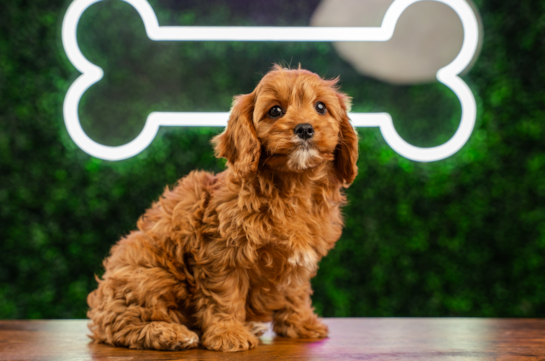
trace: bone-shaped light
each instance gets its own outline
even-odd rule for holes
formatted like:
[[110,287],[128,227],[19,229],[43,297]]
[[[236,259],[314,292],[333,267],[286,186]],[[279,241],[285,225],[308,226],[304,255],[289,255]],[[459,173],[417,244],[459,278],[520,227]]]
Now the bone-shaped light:
[[[121,146],[107,146],[97,143],[87,136],[81,126],[78,114],[79,101],[87,89],[103,77],[103,70],[86,59],[80,51],[76,38],[77,27],[80,17],[89,6],[102,0],[75,0],[69,7],[63,20],[62,35],[63,46],[70,61],[82,74],[70,87],[65,97],[63,109],[65,123],[69,134],[73,140],[83,151],[97,158],[114,161],[129,158],[136,155],[145,149],[155,137],[160,126],[226,126],[229,113],[205,112],[154,112],[149,115],[142,131],[133,141]],[[316,41],[330,42],[351,41],[387,41],[392,37],[397,21],[408,6],[423,0],[395,0],[386,13],[381,27],[239,27],[159,26],[155,13],[147,0],[124,0],[135,8],[143,20],[148,37],[155,41]],[[462,148],[469,138],[474,128],[476,117],[476,104],[475,99],[469,87],[458,75],[469,65],[477,49],[479,35],[477,19],[471,7],[463,0],[432,0],[448,5],[457,13],[461,20],[464,32],[463,44],[460,52],[450,64],[438,70],[437,79],[452,90],[457,96],[461,105],[461,119],[458,129],[452,138],[442,145],[426,148],[416,147],[403,140],[395,130],[391,116],[387,113],[349,113],[354,127],[379,127],[384,138],[394,151],[411,160],[423,162],[437,161],[449,157]]]

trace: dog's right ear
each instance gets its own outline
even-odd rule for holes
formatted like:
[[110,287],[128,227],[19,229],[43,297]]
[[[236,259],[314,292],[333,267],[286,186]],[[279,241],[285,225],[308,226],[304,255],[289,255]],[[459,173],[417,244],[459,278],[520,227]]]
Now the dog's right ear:
[[258,139],[253,122],[253,114],[255,102],[255,92],[249,94],[236,96],[233,103],[229,120],[225,131],[211,140],[215,147],[216,156],[224,158],[228,160],[228,166],[232,167],[239,175],[244,176],[253,173],[257,171],[261,150],[261,145]]

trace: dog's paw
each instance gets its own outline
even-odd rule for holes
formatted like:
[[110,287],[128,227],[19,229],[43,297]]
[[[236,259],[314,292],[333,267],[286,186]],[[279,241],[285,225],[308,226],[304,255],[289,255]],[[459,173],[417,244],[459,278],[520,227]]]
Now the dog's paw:
[[289,323],[275,324],[274,329],[275,333],[281,336],[293,338],[324,338],[328,336],[328,327],[324,324],[316,317],[311,318],[299,323]]
[[186,327],[186,326],[174,323],[160,322],[152,322],[143,329],[138,342],[130,346],[130,348],[138,348],[176,351],[199,347],[199,338],[197,334]]
[[199,338],[197,334],[191,331],[189,331],[183,335],[179,335],[169,341],[168,349],[174,351],[178,351],[188,349],[195,348],[199,346]]
[[228,352],[245,351],[256,347],[258,343],[257,337],[244,327],[240,326],[228,327],[221,327],[209,329],[203,334],[202,341],[203,346],[210,350]]
[[260,322],[255,322],[251,321],[253,322],[249,322],[245,325],[247,325],[251,333],[259,337],[269,330],[269,324],[264,323]]

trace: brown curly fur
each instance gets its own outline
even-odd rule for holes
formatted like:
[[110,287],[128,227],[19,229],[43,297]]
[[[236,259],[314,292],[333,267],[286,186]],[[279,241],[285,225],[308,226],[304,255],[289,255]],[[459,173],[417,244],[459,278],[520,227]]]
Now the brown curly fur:
[[[327,254],[341,235],[343,223],[339,208],[346,202],[341,189],[353,181],[357,173],[357,136],[348,120],[349,97],[337,91],[336,80],[325,80],[313,73],[300,69],[291,70],[275,66],[261,81],[252,93],[236,97],[226,130],[213,140],[217,155],[227,159],[227,170],[216,175],[196,170],[180,180],[174,189],[166,189],[161,197],[138,221],[137,228],[112,247],[110,256],[104,261],[105,273],[97,289],[88,295],[91,337],[97,342],[140,349],[176,350],[197,347],[200,343],[209,350],[240,351],[256,347],[263,322],[273,321],[273,330],[280,336],[308,338],[327,337],[328,329],[312,311],[310,279],[315,275],[319,260]],[[310,123],[315,129],[315,136],[306,144],[295,136],[294,129],[298,123]],[[273,120],[267,113],[275,105],[281,106],[286,114]],[[321,115],[314,108],[318,100],[327,106],[326,114]]]

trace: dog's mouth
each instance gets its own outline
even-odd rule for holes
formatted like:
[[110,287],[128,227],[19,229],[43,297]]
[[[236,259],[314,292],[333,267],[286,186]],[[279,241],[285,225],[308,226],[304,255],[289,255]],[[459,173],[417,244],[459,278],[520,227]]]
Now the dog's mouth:
[[264,150],[263,155],[263,164],[274,169],[295,172],[301,172],[315,168],[325,161],[333,159],[333,155],[329,152],[321,149],[312,139],[305,140],[295,137],[284,140],[283,142],[269,150]]
[[321,153],[311,142],[307,141],[298,142],[289,155],[287,163],[288,167],[296,171],[301,171],[316,167],[320,164],[323,160]]

